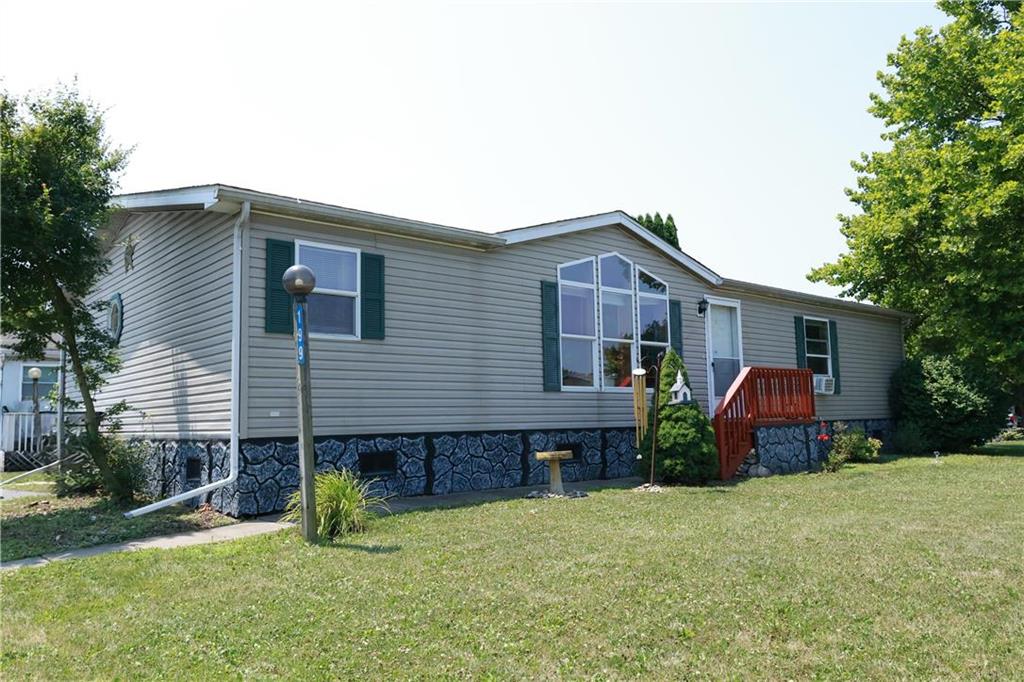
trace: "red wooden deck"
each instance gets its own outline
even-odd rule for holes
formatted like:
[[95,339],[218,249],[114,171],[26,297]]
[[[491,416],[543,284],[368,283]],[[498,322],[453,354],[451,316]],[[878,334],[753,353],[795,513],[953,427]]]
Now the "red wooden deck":
[[812,370],[760,367],[744,367],[715,411],[714,426],[719,453],[721,479],[726,480],[734,476],[738,468],[753,447],[753,431],[756,425],[771,423],[805,423],[814,419],[815,411]]

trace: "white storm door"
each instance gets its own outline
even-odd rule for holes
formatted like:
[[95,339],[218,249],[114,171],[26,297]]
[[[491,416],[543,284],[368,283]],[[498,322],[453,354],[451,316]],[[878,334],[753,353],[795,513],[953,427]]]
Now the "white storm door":
[[709,297],[710,304],[706,323],[709,367],[708,374],[710,409],[712,414],[721,400],[728,391],[743,366],[742,354],[741,325],[739,302],[725,299],[713,300]]

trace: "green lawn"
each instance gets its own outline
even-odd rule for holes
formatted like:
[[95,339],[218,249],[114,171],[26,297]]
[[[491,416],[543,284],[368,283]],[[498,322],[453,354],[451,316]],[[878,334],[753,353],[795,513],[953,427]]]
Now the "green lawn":
[[233,519],[214,512],[201,512],[177,505],[133,519],[123,518],[124,510],[103,499],[89,496],[58,498],[51,495],[40,495],[0,501],[0,560],[6,561],[82,547],[123,541],[155,535],[195,530],[233,523]]
[[305,547],[295,531],[179,550],[138,552],[53,564],[3,575],[3,670],[5,678],[320,678],[445,677],[848,678],[1023,678],[1024,660],[1024,443],[982,455],[908,459],[848,467],[839,473],[773,477],[725,487],[674,488],[660,494],[608,489],[581,500],[519,500],[446,510],[405,513],[376,521],[369,533],[337,546]]

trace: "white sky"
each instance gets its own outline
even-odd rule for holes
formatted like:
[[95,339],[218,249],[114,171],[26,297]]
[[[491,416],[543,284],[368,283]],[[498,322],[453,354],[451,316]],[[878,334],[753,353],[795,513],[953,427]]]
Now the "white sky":
[[835,215],[852,209],[842,190],[854,182],[849,160],[881,146],[879,123],[865,112],[876,72],[902,36],[925,24],[946,23],[932,4],[659,4],[425,3],[396,4],[172,2],[22,2],[0,4],[0,85],[18,95],[77,77],[81,92],[108,108],[108,132],[116,144],[136,147],[121,187],[126,192],[218,182],[450,225],[492,231],[617,209],[675,214],[683,249],[725,276],[817,293],[830,293],[830,288],[805,281],[807,271],[844,250]]

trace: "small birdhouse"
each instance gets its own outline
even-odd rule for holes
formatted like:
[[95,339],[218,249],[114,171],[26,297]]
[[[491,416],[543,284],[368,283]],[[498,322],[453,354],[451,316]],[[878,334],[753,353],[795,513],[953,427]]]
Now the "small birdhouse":
[[670,400],[668,404],[672,405],[679,404],[687,404],[692,402],[692,398],[691,389],[686,385],[681,371],[677,371],[676,381],[670,389]]

